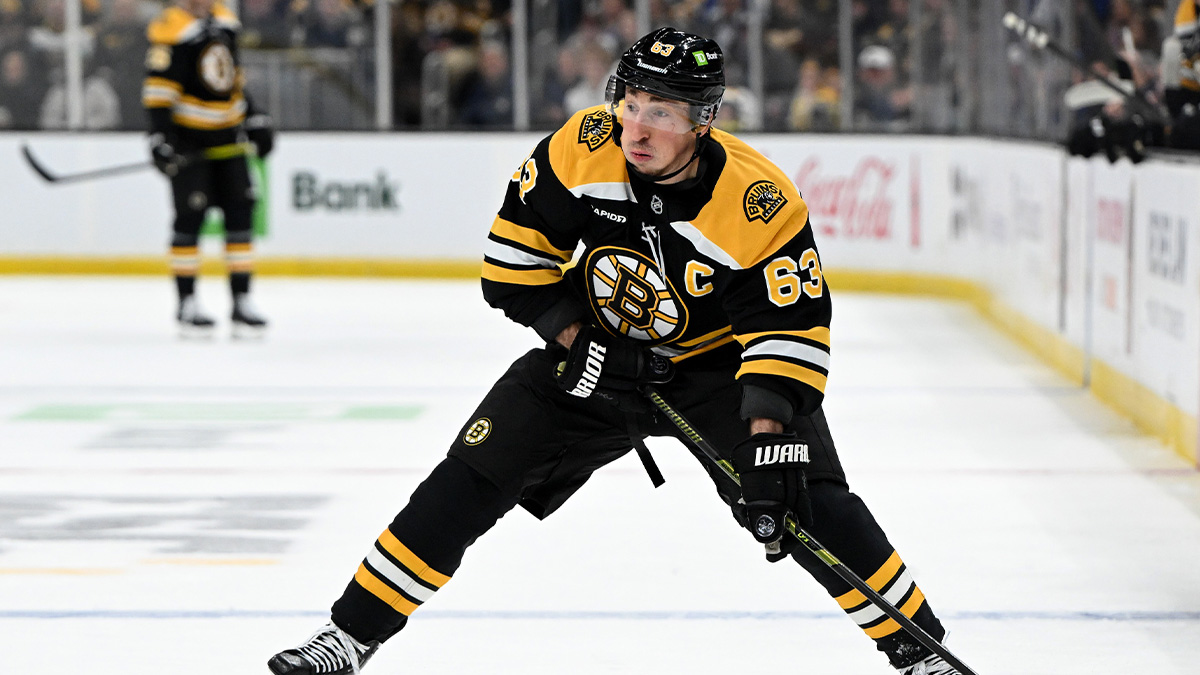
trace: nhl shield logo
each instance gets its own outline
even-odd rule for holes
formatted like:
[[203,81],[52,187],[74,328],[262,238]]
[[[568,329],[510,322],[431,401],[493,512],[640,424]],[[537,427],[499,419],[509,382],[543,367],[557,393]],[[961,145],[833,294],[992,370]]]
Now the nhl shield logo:
[[749,186],[744,197],[744,212],[749,221],[759,220],[768,223],[782,208],[788,201],[780,188],[770,181],[758,181]]
[[611,136],[613,129],[613,120],[610,114],[600,109],[585,116],[580,124],[578,142],[586,145],[593,152],[603,145]]

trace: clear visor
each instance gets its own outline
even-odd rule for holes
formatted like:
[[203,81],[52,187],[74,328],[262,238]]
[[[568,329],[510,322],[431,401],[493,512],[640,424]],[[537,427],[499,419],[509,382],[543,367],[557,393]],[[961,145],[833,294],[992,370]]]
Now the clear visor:
[[669,100],[647,92],[630,87],[626,87],[624,83],[613,76],[609,83],[606,97],[608,109],[616,118],[617,122],[625,126],[635,124],[673,133],[682,134],[691,132],[704,125],[712,114],[707,112],[712,106],[701,105],[675,100]]

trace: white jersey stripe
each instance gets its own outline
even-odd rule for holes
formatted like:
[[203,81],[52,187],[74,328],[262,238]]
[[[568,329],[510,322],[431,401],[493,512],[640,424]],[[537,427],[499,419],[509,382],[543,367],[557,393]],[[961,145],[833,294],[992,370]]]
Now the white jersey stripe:
[[672,228],[682,236],[689,240],[698,251],[708,257],[733,270],[743,269],[741,265],[731,256],[703,235],[692,223],[685,221],[676,221],[671,223]]
[[486,239],[484,247],[485,256],[494,260],[506,263],[520,265],[535,265],[545,268],[552,268],[557,267],[557,263],[548,259],[534,255],[491,239]]
[[578,198],[585,196],[616,201],[637,201],[629,184],[625,182],[608,182],[606,183],[593,183],[580,185],[570,189],[571,194]]
[[402,590],[411,597],[422,603],[433,597],[435,592],[420,584],[405,570],[391,562],[376,548],[372,547],[366,558],[367,562],[378,572],[385,577],[394,585]]
[[815,364],[828,371],[830,363],[830,354],[820,349],[804,344],[783,340],[766,340],[743,351],[743,358],[762,356],[783,356]]

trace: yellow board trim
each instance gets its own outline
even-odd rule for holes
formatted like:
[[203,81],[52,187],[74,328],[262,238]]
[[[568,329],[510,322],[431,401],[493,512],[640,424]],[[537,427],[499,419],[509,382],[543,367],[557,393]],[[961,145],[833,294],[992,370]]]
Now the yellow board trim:
[[395,537],[389,530],[385,529],[378,539],[382,547],[410,571],[421,579],[439,588],[449,581],[450,577],[435,570],[418,557]]

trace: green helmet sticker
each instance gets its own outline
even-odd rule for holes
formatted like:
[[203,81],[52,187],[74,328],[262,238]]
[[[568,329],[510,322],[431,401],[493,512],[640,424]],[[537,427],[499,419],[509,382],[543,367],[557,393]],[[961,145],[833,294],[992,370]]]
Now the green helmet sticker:
[[699,66],[703,66],[708,65],[708,59],[703,51],[695,51],[692,53],[695,59],[695,60]]

